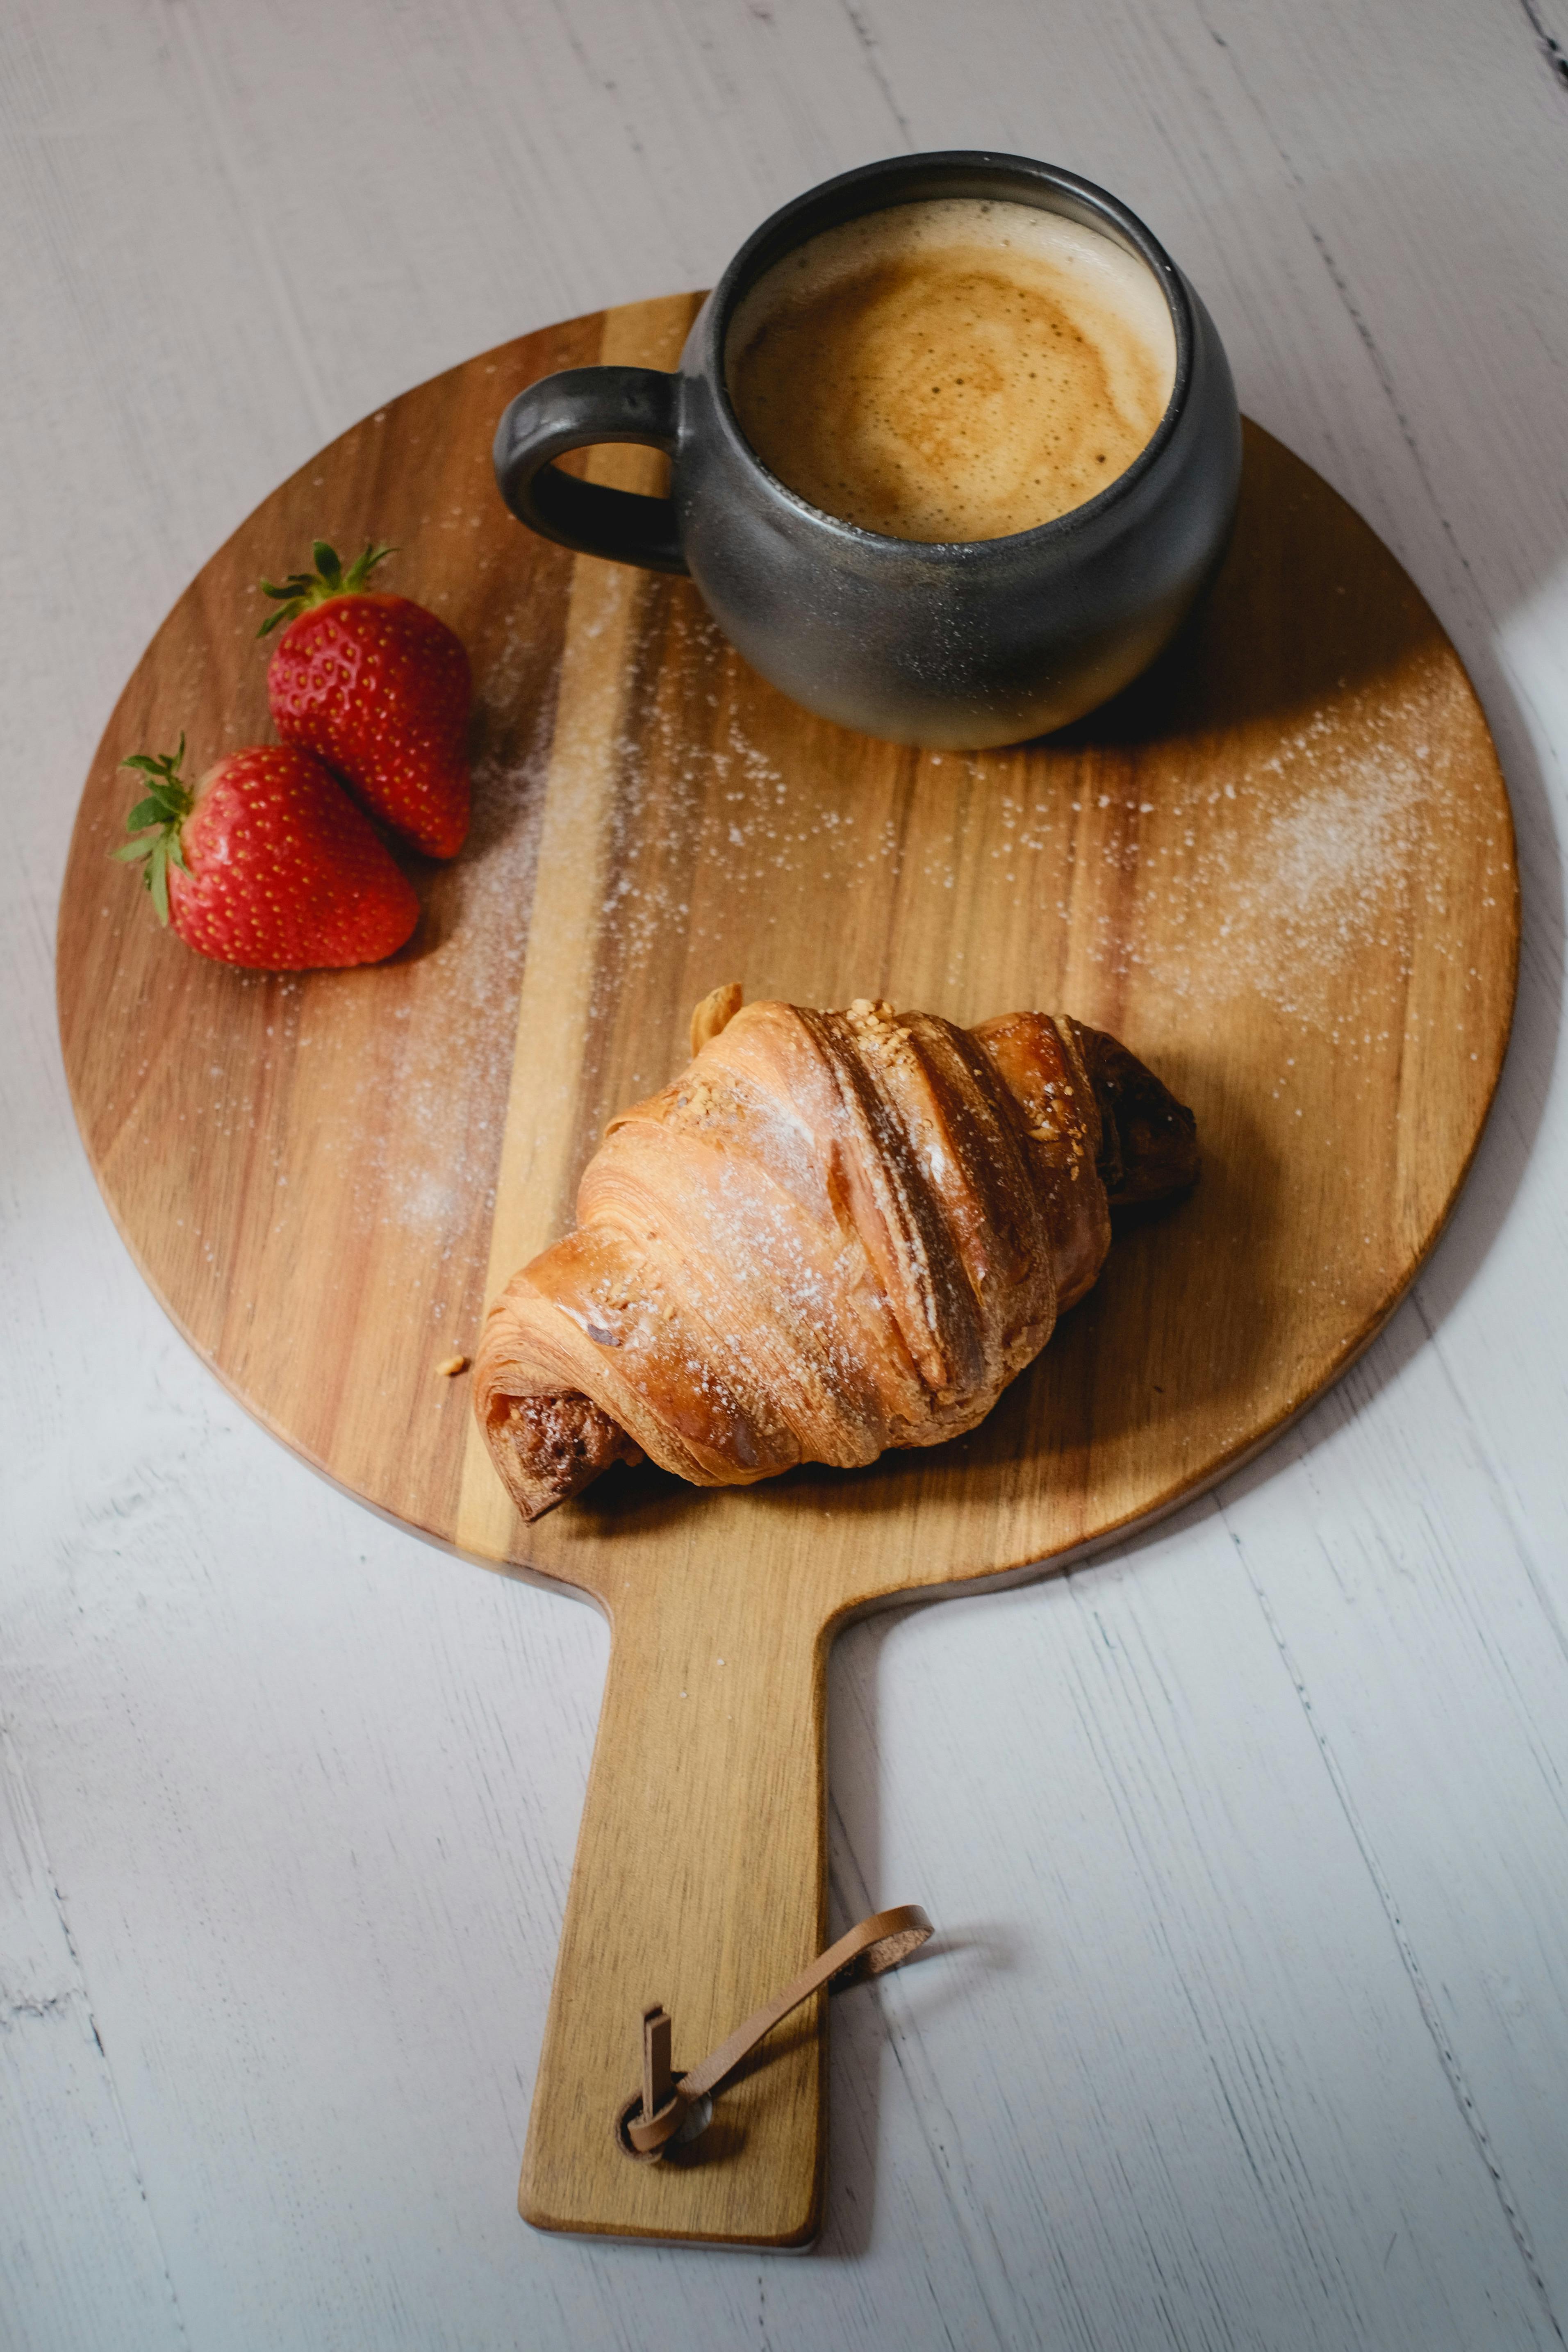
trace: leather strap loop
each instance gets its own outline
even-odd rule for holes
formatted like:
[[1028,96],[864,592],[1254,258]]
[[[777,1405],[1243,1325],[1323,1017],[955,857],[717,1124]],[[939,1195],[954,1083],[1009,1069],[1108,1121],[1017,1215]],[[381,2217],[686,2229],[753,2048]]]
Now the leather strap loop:
[[[933,1934],[931,1924],[921,1906],[909,1904],[871,1915],[848,1931],[766,2004],[752,2014],[696,2067],[673,2083],[663,2099],[664,2083],[656,2081],[645,2060],[645,2092],[636,2115],[627,2115],[618,2127],[634,2152],[646,2158],[662,2149],[681,2129],[694,2103],[716,2090],[757,2044],[793,2011],[825,1985],[834,1992],[897,1967]],[[668,2064],[668,2022],[660,2010],[645,2011],[645,2032],[656,2019],[664,2064]],[[646,2104],[650,2092],[658,2103],[650,2116]]]

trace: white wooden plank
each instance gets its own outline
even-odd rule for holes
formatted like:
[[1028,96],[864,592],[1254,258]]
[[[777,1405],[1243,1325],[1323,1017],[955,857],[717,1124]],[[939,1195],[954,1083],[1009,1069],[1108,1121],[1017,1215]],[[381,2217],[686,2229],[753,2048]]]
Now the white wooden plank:
[[[1289,1445],[1267,1496],[1255,1480],[1225,1497],[1224,1514],[1312,1728],[1405,1965],[1427,2030],[1524,2260],[1552,2309],[1568,2311],[1568,2229],[1560,2188],[1568,2175],[1568,2127],[1560,2090],[1568,2024],[1568,1730],[1563,1683],[1568,1645],[1529,1538],[1504,1521],[1468,1425],[1418,1317],[1414,1316]],[[1383,1477],[1405,1483],[1415,1507],[1394,1541],[1361,1501],[1373,1460]],[[1455,1741],[1455,1724],[1490,1724],[1490,1739]]]
[[147,2200],[142,2174],[121,2112],[19,1757],[9,1736],[0,1727],[0,2337],[11,2352],[70,2352],[89,2344],[102,2352],[175,2352],[187,2339]]
[[1212,1515],[1203,1507],[1131,1559],[1022,1594],[947,1606],[852,1635],[872,1665],[836,1681],[838,1779],[874,1892],[917,1894],[957,1943],[958,1985],[918,1968],[885,1991],[901,2070],[920,2084],[912,2108],[894,2110],[891,2197],[920,2199],[921,2137],[1008,2297],[1005,2341],[1433,2347],[1556,2340],[1498,2204],[1483,2228],[1478,2200],[1492,2185],[1438,2070],[1400,1952],[1331,1781],[1311,1768],[1312,1727],[1282,1713],[1267,1658],[1273,1641]]
[[[79,709],[83,731],[100,722],[112,692],[163,611],[218,540],[322,429],[279,350],[279,331],[210,150],[203,151],[198,98],[152,4],[83,12],[43,8],[9,11],[0,33],[0,172],[4,172],[9,377],[0,438],[15,525],[0,552],[0,587],[7,614],[31,615],[55,698],[40,707],[51,737],[62,713]],[[103,613],[123,612],[100,675],[83,674],[84,621],[100,597]],[[27,698],[40,679],[13,681]],[[219,403],[226,429],[212,430]]]
[[1568,100],[1568,17],[1560,0],[1521,0],[1521,11],[1538,49],[1542,69],[1554,89]]

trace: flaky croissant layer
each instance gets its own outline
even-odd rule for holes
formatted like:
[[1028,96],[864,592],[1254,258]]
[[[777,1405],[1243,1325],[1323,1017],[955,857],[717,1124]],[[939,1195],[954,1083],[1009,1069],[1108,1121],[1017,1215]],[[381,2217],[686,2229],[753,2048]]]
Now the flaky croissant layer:
[[651,1459],[699,1486],[745,1485],[807,1461],[849,1467],[890,1447],[933,1444],[973,1428],[1096,1278],[1110,1240],[1110,1204],[1152,1200],[1191,1183],[1198,1168],[1193,1117],[1117,1040],[1065,1017],[1017,1013],[965,1031],[937,1017],[861,998],[842,1012],[740,1001],[735,988],[713,993],[694,1018],[695,1059],[669,1087],[617,1118],[582,1177],[576,1229],[519,1271],[489,1313],[476,1364],[474,1403],[501,1478],[530,1520],[579,1492],[612,1461]]

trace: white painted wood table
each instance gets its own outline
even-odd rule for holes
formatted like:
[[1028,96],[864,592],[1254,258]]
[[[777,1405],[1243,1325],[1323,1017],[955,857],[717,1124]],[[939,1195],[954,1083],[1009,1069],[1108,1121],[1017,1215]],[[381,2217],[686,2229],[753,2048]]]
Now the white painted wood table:
[[[1568,747],[1568,0],[12,0],[0,21],[0,438],[6,799],[0,1090],[5,1492],[0,1702],[0,2341],[9,2352],[390,2352],[396,2347],[1551,2347],[1568,2334],[1568,1087],[1558,1049]],[[916,1896],[947,1931],[943,1955],[835,2009],[827,2233],[805,2262],[549,2242],[517,2221],[512,2192],[606,1651],[590,1612],[441,1557],[332,1493],[244,1418],[166,1326],[110,1227],[74,1134],[53,1029],[51,921],[79,779],[122,677],[183,583],[264,491],[361,412],[466,353],[558,316],[708,280],[765,211],[808,182],[879,152],[962,143],[1042,153],[1113,185],[1165,237],[1215,312],[1248,410],[1345,492],[1404,560],[1469,662],[1502,749],[1520,828],[1527,927],[1516,1037],[1492,1125],[1455,1223],[1415,1294],[1358,1370],[1261,1463],[1181,1520],[1065,1580],[871,1622],[841,1641],[832,1669],[832,1846],[838,1916]]]

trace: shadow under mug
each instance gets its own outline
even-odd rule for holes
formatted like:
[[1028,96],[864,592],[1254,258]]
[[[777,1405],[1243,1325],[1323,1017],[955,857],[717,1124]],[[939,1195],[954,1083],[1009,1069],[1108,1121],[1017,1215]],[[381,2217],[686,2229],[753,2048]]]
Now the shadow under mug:
[[[975,749],[1023,740],[1078,719],[1128,684],[1165,646],[1218,564],[1234,517],[1240,469],[1240,424],[1232,377],[1220,339],[1199,298],[1143,224],[1105,190],[1043,162],[984,152],[944,152],[875,163],[826,182],[775,212],[740,249],[694,320],[677,373],[609,365],[564,371],[531,385],[508,406],[495,436],[495,473],[506,504],[534,530],[578,551],[690,577],[724,634],[763,677],[813,712],[877,737],[937,748]],[[1151,270],[1167,300],[1176,341],[1173,390],[1159,427],[1131,466],[1091,500],[1037,528],[985,541],[923,542],[881,535],[816,509],[771,473],[744,438],[726,386],[726,336],[738,301],[784,256],[828,228],[886,206],[953,196],[1013,201],[1057,213],[1109,238]],[[577,446],[610,442],[650,443],[671,458],[670,496],[658,499],[592,484],[564,474],[550,461]]]

